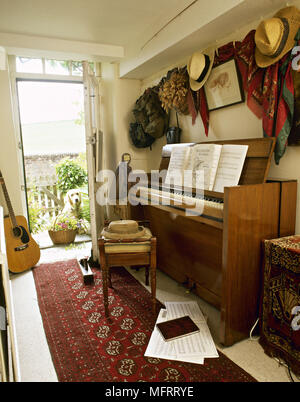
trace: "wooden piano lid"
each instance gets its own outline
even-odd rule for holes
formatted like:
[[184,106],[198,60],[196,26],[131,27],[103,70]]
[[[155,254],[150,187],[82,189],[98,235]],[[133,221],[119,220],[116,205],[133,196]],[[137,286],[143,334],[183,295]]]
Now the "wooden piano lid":
[[[228,144],[247,145],[249,146],[239,184],[241,185],[252,184],[261,184],[266,182],[273,153],[275,148],[276,138],[267,138],[256,138],[236,140],[213,141],[201,142],[207,144]],[[169,157],[163,157],[160,166],[159,170],[167,169],[169,164]]]

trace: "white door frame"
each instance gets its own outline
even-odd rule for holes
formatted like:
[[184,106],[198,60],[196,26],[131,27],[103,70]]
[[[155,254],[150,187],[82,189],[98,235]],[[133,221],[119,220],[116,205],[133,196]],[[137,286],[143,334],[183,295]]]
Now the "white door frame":
[[[19,174],[21,185],[20,189],[21,193],[22,211],[24,216],[28,216],[27,206],[26,191],[26,187],[25,172],[23,162],[23,155],[21,131],[21,123],[19,109],[19,103],[18,96],[17,83],[18,79],[20,80],[58,82],[74,82],[83,83],[83,78],[79,76],[56,75],[50,74],[26,73],[16,72],[16,55],[9,55],[8,57],[10,77],[10,83],[12,99],[12,108],[14,123],[16,143],[18,148],[17,157],[18,158]],[[44,64],[44,59],[42,58]]]
[[100,230],[103,226],[104,222],[104,217],[103,208],[99,205],[96,204],[96,177],[98,170],[102,168],[102,137],[100,115],[100,101],[99,80],[91,69],[88,62],[84,60],[83,65],[83,75],[85,99],[85,118],[86,140],[86,146],[88,166],[88,178],[90,205],[91,228],[92,248],[92,259],[99,262],[98,238]]
[[[16,140],[19,150],[18,155],[19,167],[21,182],[21,192],[23,212],[25,216],[28,212],[26,206],[27,204],[23,160],[21,130],[20,131],[21,124],[20,119],[17,88],[17,79],[34,81],[73,82],[83,83],[84,89],[85,123],[86,147],[88,177],[88,181],[90,204],[91,226],[92,250],[94,261],[99,261],[99,256],[97,240],[99,229],[104,223],[102,208],[96,208],[95,186],[96,170],[96,162],[98,167],[102,162],[102,148],[99,143],[100,139],[102,140],[102,134],[100,130],[100,106],[99,83],[95,75],[89,66],[88,62],[83,62],[84,70],[83,77],[73,76],[61,76],[45,74],[27,73],[16,72],[16,63],[15,56],[9,56],[10,73],[11,87],[13,103],[13,114],[15,123],[15,130]],[[94,102],[89,101],[94,98]]]

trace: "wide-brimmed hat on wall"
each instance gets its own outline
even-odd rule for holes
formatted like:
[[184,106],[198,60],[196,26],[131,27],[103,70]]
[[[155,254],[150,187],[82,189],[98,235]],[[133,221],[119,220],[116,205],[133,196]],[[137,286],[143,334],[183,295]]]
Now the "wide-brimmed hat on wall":
[[144,238],[147,233],[143,226],[139,226],[137,222],[133,220],[119,220],[117,221],[112,221],[107,227],[102,230],[101,235],[106,238],[109,239],[123,240],[124,239],[135,239],[143,237]]
[[187,65],[187,69],[189,76],[190,87],[194,91],[198,91],[205,83],[208,78],[212,68],[214,60],[214,50],[211,49],[203,52],[198,51],[194,53],[189,60]]
[[256,64],[260,67],[265,68],[275,63],[291,50],[295,44],[294,39],[300,26],[300,12],[294,5],[280,10],[272,17],[261,22],[257,28],[255,35],[255,44],[256,42],[255,56]]

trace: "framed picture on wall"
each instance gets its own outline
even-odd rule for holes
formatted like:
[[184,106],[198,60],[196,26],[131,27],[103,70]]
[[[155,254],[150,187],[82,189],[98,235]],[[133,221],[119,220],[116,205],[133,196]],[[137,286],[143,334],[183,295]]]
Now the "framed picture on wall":
[[207,101],[209,111],[215,110],[243,102],[244,102],[244,93],[240,75],[234,58],[213,68],[208,79],[204,85],[204,89]]

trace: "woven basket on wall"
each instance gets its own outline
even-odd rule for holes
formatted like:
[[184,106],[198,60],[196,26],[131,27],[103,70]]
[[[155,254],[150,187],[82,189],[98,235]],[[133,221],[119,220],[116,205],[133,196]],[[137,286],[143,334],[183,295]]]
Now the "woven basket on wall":
[[56,231],[48,230],[49,235],[51,239],[54,244],[68,244],[74,242],[76,236],[77,230],[74,230],[70,229],[68,230],[64,230]]

